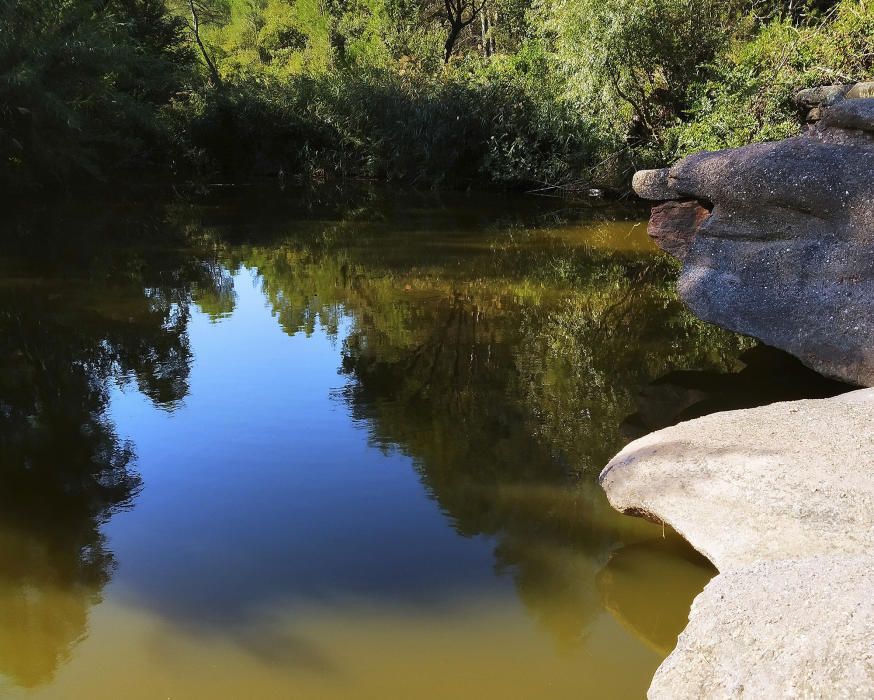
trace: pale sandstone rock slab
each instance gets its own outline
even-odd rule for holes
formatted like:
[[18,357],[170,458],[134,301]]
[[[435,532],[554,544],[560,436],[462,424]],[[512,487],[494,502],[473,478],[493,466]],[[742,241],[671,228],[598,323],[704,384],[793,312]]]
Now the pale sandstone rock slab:
[[627,445],[607,466],[599,477],[612,505],[621,512],[650,515],[671,525],[721,570],[765,560],[796,558],[824,554],[862,554],[874,551],[874,389],[864,389],[829,399],[779,403],[757,408],[713,414],[652,433]]
[[874,561],[874,557],[826,557],[760,563],[740,569],[734,569],[715,577],[693,603],[689,624],[680,636],[675,650],[659,668],[648,693],[652,700],[672,700],[708,698],[801,698],[860,699],[874,697]]
[[694,602],[689,623],[677,647],[655,675],[649,694],[654,698],[693,698],[874,697],[874,429],[874,389],[864,389],[828,399],[779,403],[764,407],[715,414],[663,429],[629,444],[608,465],[599,477],[612,505],[619,510],[670,524],[721,571]]

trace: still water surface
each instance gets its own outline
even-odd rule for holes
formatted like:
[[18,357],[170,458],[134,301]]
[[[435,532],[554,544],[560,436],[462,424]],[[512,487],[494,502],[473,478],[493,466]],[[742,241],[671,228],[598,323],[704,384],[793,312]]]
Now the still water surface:
[[639,698],[684,625],[690,602],[714,571],[670,531],[612,512],[595,481],[599,469],[629,439],[687,416],[798,390],[797,380],[775,388],[748,366],[750,342],[698,322],[685,312],[672,292],[673,265],[651,247],[637,211],[567,209],[566,205],[482,197],[388,199],[367,193],[331,201],[303,200],[277,192],[231,193],[193,202],[68,206],[15,218],[5,226],[0,276],[0,696],[15,698]]

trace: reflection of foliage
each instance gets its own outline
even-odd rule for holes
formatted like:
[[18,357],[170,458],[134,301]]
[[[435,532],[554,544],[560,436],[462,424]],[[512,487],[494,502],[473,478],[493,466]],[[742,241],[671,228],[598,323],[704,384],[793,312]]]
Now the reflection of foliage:
[[139,488],[139,477],[128,468],[133,456],[131,445],[119,441],[103,413],[106,406],[106,377],[110,375],[116,356],[97,338],[91,338],[66,325],[54,325],[50,319],[27,308],[33,297],[3,296],[0,326],[0,539],[4,540],[0,570],[0,670],[27,687],[46,680],[66,654],[69,646],[85,633],[86,609],[109,578],[113,562],[97,528],[99,521],[130,500]]
[[[466,208],[382,207],[365,200],[340,219],[316,206],[306,215],[251,207],[175,208],[146,214],[145,221],[110,210],[102,222],[90,215],[87,236],[60,236],[54,241],[24,229],[16,246],[27,246],[5,273],[0,262],[0,418],[0,543],[13,561],[0,560],[0,671],[29,686],[44,681],[86,631],[88,609],[111,575],[113,561],[100,536],[99,523],[132,500],[140,483],[132,467],[133,453],[105,416],[112,383],[133,384],[160,406],[171,407],[186,397],[191,354],[186,331],[194,305],[215,321],[232,312],[235,301],[232,273],[246,267],[255,274],[278,323],[288,334],[311,334],[320,328],[342,342],[341,370],[350,380],[339,395],[369,431],[373,445],[410,454],[427,490],[463,536],[493,535],[497,569],[511,574],[528,609],[564,643],[572,643],[599,608],[592,578],[617,546],[639,537],[645,526],[612,516],[591,475],[620,442],[619,426],[638,387],[664,372],[678,367],[727,367],[738,340],[692,321],[670,292],[671,266],[651,253],[633,223],[588,222],[579,228],[543,218],[538,229],[524,226],[530,218],[505,211],[499,226],[479,200]],[[296,226],[276,242],[276,226]],[[39,626],[45,637],[26,636]]]
[[[425,455],[433,450],[454,452],[449,463],[458,463],[461,446],[474,443],[476,452],[508,440],[511,453],[536,451],[563,465],[562,473],[597,470],[620,444],[619,424],[634,408],[633,397],[641,387],[670,370],[685,368],[731,369],[747,341],[695,320],[681,305],[672,289],[673,264],[649,251],[611,252],[610,247],[564,241],[561,235],[513,228],[482,250],[451,240],[428,240],[427,256],[415,247],[400,255],[391,241],[382,241],[364,225],[339,226],[287,241],[282,246],[237,249],[235,261],[256,269],[275,314],[286,332],[311,334],[319,323],[334,335],[344,314],[350,318],[353,328],[344,341],[343,371],[356,379],[346,394],[357,416],[370,419],[376,443],[401,447],[435,467]],[[631,224],[609,231],[607,235],[627,235]],[[410,445],[419,438],[429,444]],[[604,231],[593,226],[593,237]]]
[[511,573],[528,608],[563,643],[573,643],[599,608],[599,593],[591,588],[594,576],[621,542],[639,537],[642,526],[614,518],[592,477],[622,443],[620,427],[640,388],[667,371],[680,368],[730,369],[743,340],[693,320],[672,292],[673,263],[652,252],[632,223],[589,223],[580,229],[560,224],[548,229],[493,227],[486,241],[480,224],[446,230],[435,227],[425,239],[414,228],[394,237],[391,223],[372,226],[365,220],[306,226],[277,245],[234,248],[231,263],[255,269],[275,315],[287,333],[313,333],[318,324],[335,336],[345,315],[341,371],[352,379],[340,394],[356,419],[367,425],[373,443],[385,450],[397,449],[412,457],[427,489],[463,536],[495,535],[497,568]]
[[[186,396],[190,354],[186,332],[193,285],[209,291],[213,266],[200,260],[101,244],[99,229],[80,239],[46,221],[18,222],[18,230],[26,229],[21,246],[9,245],[0,264],[3,281],[0,287],[0,672],[21,685],[32,686],[47,680],[87,629],[87,611],[111,576],[114,561],[98,528],[111,514],[133,502],[142,482],[133,468],[133,445],[119,438],[106,414],[111,384],[132,381],[158,405],[172,405]],[[121,228],[128,223],[112,218],[103,223]]]
[[621,446],[623,440],[619,430],[623,418],[634,411],[636,395],[644,385],[671,370],[682,368],[730,369],[736,366],[736,355],[748,342],[692,318],[682,307],[659,266],[641,269],[633,274],[626,265],[604,265],[602,282],[587,289],[574,292],[543,317],[528,317],[524,339],[516,355],[524,395],[533,417],[534,430],[566,455],[576,471],[600,469]]
[[22,685],[31,686],[46,680],[67,654],[69,646],[85,633],[86,611],[110,576],[113,560],[97,528],[101,520],[130,501],[141,484],[138,475],[129,469],[133,456],[132,446],[119,440],[104,414],[107,401],[107,382],[120,355],[101,339],[33,308],[33,296],[3,295],[0,319],[0,507],[0,538],[9,544],[2,549],[0,584],[0,669]]
[[206,277],[204,282],[194,283],[192,290],[192,296],[201,311],[208,315],[212,321],[216,321],[230,316],[235,306],[236,298],[232,276],[223,268],[217,265],[206,265],[204,271]]

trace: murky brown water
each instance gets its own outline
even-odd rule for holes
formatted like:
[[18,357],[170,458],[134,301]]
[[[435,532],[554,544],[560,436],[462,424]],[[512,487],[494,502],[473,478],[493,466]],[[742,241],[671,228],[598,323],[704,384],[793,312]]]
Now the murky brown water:
[[479,197],[398,199],[361,195],[328,203],[263,192],[134,206],[86,204],[16,217],[6,224],[0,268],[0,695],[16,698],[531,698],[639,697],[684,625],[690,602],[713,573],[706,563],[663,529],[612,512],[596,483],[597,472],[623,443],[637,434],[768,388],[760,378],[737,379],[747,341],[697,322],[684,311],[672,292],[673,267],[650,247],[636,211],[574,210],[550,203]]

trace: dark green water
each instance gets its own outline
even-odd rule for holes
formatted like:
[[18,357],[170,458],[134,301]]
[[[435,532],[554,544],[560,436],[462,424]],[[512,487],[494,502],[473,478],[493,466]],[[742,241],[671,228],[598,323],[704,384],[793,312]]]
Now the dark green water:
[[716,409],[838,391],[788,360],[691,318],[673,295],[674,266],[649,244],[639,210],[571,208],[551,201],[485,196],[426,197],[334,194],[327,201],[258,190],[213,193],[199,201],[83,202],[50,207],[18,203],[4,226],[0,273],[0,694],[26,698],[560,698],[641,696],[713,570],[670,532],[612,512],[596,483],[597,472],[628,439],[673,422]]

